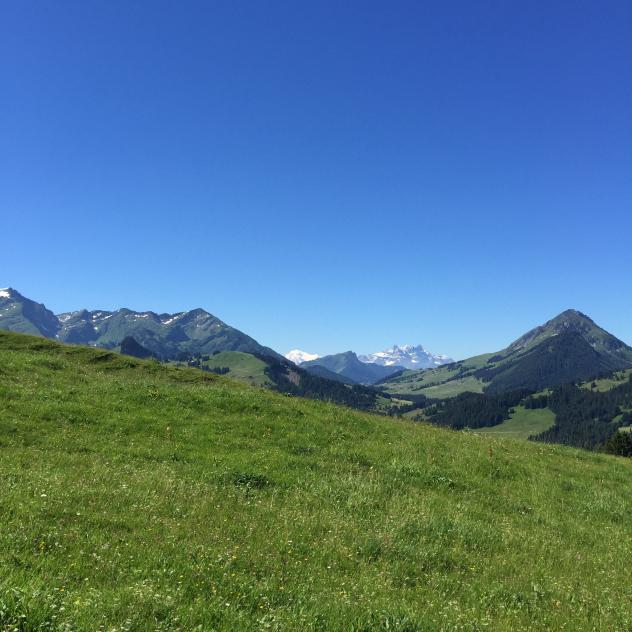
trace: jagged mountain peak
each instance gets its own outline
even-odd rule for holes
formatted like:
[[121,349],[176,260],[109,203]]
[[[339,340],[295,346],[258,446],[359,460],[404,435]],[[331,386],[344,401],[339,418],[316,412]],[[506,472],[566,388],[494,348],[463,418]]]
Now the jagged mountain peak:
[[0,329],[33,334],[56,339],[65,342],[110,348],[118,347],[125,338],[132,337],[140,345],[157,357],[169,359],[185,354],[204,353],[228,350],[259,354],[281,359],[280,355],[201,308],[174,314],[158,314],[152,311],[135,311],[125,307],[115,311],[83,309],[61,313],[56,316],[44,306],[24,297],[12,288],[5,288],[0,296]]
[[183,313],[193,317],[202,316],[211,316],[211,314],[207,311],[202,308],[195,308],[193,309]]
[[385,366],[398,366],[410,369],[423,369],[432,368],[453,362],[453,360],[447,356],[442,354],[434,354],[426,350],[421,344],[417,345],[406,344],[402,345],[394,344],[391,348],[366,355],[359,356],[359,359],[363,362]]
[[567,326],[565,327],[582,325],[595,326],[595,322],[590,317],[578,310],[574,309],[567,309],[543,325],[544,327]]
[[18,332],[39,335],[47,337],[54,337],[59,329],[59,322],[55,315],[43,305],[25,297],[12,287],[0,289],[0,328],[7,329]]
[[21,296],[17,291],[10,287],[6,287],[8,288],[0,288],[0,298],[3,298],[8,299],[13,298],[17,296]]

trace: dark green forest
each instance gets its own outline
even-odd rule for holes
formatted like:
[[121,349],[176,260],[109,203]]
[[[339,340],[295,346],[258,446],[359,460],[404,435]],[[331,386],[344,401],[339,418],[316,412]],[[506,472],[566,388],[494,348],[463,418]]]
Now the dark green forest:
[[593,450],[602,448],[625,455],[628,437],[618,437],[614,443],[610,441],[621,427],[632,425],[632,375],[631,378],[605,392],[571,383],[556,387],[548,394],[535,396],[531,390],[518,390],[497,394],[463,393],[451,399],[435,402],[424,410],[424,418],[429,419],[431,423],[456,429],[489,427],[497,425],[510,418],[515,406],[522,403],[527,409],[548,408],[555,414],[555,425],[530,439],[537,441],[556,443]]
[[275,390],[289,395],[307,397],[313,399],[338,403],[362,410],[374,410],[378,396],[389,398],[389,396],[378,392],[373,388],[356,384],[349,385],[315,375],[288,362],[280,361],[268,356],[260,354],[252,354],[268,364],[265,373],[275,385]]
[[565,444],[583,448],[593,449],[601,447],[619,428],[630,424],[632,419],[632,379],[605,392],[591,390],[571,384],[556,388],[549,394],[525,401],[526,407],[549,407],[556,415],[555,424],[548,430],[533,438],[533,440]]
[[429,418],[431,422],[437,425],[450,427],[455,429],[488,427],[498,425],[509,418],[515,406],[533,392],[528,390],[519,390],[495,395],[466,392],[450,399],[438,401],[424,411],[425,415]]

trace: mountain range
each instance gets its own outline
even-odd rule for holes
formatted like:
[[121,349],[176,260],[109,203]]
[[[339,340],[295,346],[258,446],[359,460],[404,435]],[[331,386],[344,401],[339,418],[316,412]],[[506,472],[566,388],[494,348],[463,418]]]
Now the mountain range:
[[125,338],[131,337],[143,348],[156,357],[165,360],[191,355],[231,350],[266,355],[279,359],[284,359],[277,352],[260,344],[249,336],[225,323],[215,316],[200,308],[185,312],[157,314],[151,311],[139,312],[124,308],[113,311],[83,309],[56,315],[44,306],[23,296],[15,288],[0,289],[0,328],[16,332],[34,334],[64,342],[113,349],[119,347]]
[[338,379],[352,383],[375,384],[405,369],[427,369],[455,362],[450,358],[444,355],[436,355],[426,351],[421,345],[407,345],[399,346],[395,345],[387,350],[366,355],[358,355],[352,351],[329,355],[321,357],[316,354],[312,354],[296,349],[287,353],[285,357],[305,369],[315,374],[322,374],[326,370],[329,377],[338,375]]
[[79,310],[56,315],[44,306],[23,296],[15,288],[0,289],[0,329],[41,336],[63,342],[109,349],[140,358],[152,358],[166,362],[179,362],[208,371],[222,373],[254,385],[267,387],[288,394],[326,400],[362,409],[376,409],[378,403],[388,403],[390,396],[360,385],[356,380],[348,379],[323,367],[307,370],[292,363],[281,355],[202,309],[174,313],[139,312],[124,308],[115,311],[97,310]]
[[395,345],[390,348],[383,351],[377,352],[371,354],[357,356],[361,362],[377,364],[383,366],[393,366],[402,367],[406,369],[423,369],[434,368],[441,365],[453,363],[453,359],[445,355],[428,352],[422,345],[407,345],[399,346]]
[[[632,348],[601,328],[584,313],[570,309],[525,333],[501,351],[454,362],[445,356],[430,354],[422,346],[403,345],[360,357],[352,351],[320,357],[297,350],[288,354],[304,370],[321,377],[346,383],[373,384],[380,382],[380,390],[388,395],[425,395],[432,398],[457,395],[466,391],[496,393],[519,389],[541,389],[588,378],[611,371],[632,367]],[[120,350],[123,340],[125,349],[164,360],[174,360],[226,351],[237,351],[274,359],[285,364],[287,359],[201,308],[174,313],[139,312],[124,308],[113,311],[85,309],[57,314],[11,288],[0,289],[0,328],[22,333],[30,333],[65,342]]]

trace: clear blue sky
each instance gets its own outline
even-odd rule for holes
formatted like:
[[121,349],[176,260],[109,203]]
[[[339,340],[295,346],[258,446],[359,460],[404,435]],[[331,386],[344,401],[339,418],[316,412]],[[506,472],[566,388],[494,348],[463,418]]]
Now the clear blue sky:
[[408,341],[458,358],[503,347],[525,330],[569,307],[577,307],[632,345],[632,4],[627,0],[400,2],[88,1],[6,0],[0,7],[0,287],[10,285],[55,310],[121,307],[171,312],[201,306],[283,353],[294,346],[321,354],[349,349],[365,352]]

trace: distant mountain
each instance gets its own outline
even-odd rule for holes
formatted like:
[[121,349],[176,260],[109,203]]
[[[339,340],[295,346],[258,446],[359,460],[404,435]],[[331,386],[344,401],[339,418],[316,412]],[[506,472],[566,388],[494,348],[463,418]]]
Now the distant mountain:
[[362,384],[372,384],[402,369],[402,367],[396,366],[382,366],[378,364],[362,362],[353,351],[348,351],[343,353],[325,356],[312,361],[302,363],[301,368],[310,371],[319,370],[318,367],[323,367],[328,370],[354,382]]
[[632,348],[598,326],[592,319],[576,310],[567,310],[548,322],[529,331],[500,352],[476,357],[425,371],[407,371],[384,382],[382,386],[386,392],[404,397],[406,393],[425,394],[430,397],[452,397],[467,391],[473,392],[500,393],[518,389],[539,390],[579,380],[585,380],[610,371],[632,367]]
[[490,366],[478,370],[477,376],[489,382],[485,392],[495,393],[522,388],[538,390],[592,377],[619,369],[632,367],[632,348],[603,329],[587,316],[576,310],[567,310],[548,322],[526,333],[498,354],[487,360]]
[[346,376],[341,373],[337,373],[321,365],[315,364],[316,365],[306,366],[300,365],[303,369],[312,375],[334,381],[349,385],[359,384],[357,382]]
[[544,324],[529,331],[500,352],[483,355],[425,371],[407,371],[384,381],[379,388],[400,400],[409,398],[413,406],[421,394],[429,398],[405,413],[413,418],[458,429],[467,428],[494,434],[494,427],[498,426],[500,435],[528,437],[533,440],[562,443],[592,449],[602,446],[621,428],[632,424],[632,348],[601,328],[589,317],[575,310],[567,310]]
[[[512,343],[502,354],[507,355],[528,350],[542,342],[555,336],[571,332],[577,334],[609,363],[615,365],[632,363],[632,348],[597,325],[591,318],[576,310],[567,310],[543,325],[531,330]],[[615,368],[623,368],[616,365]]]
[[294,349],[285,354],[285,358],[298,365],[302,363],[318,359],[320,355],[306,352],[298,349]]
[[158,314],[150,311],[138,312],[125,308],[114,311],[97,310],[93,311],[83,310],[63,313],[56,316],[44,306],[26,298],[15,290],[8,288],[0,291],[0,329],[33,334],[56,339],[63,342],[110,348],[118,347],[125,338],[132,337],[136,343],[156,357],[163,359],[174,359],[182,356],[228,350],[262,354],[281,360],[282,356],[202,309],[172,314]]
[[439,355],[426,351],[423,346],[404,345],[400,346],[395,345],[386,350],[366,355],[362,355],[358,356],[360,361],[367,363],[372,363],[384,366],[397,366],[409,369],[422,369],[433,368],[454,362],[454,360],[445,355]]
[[358,384],[353,380],[322,367],[307,371],[202,309],[175,313],[138,312],[125,308],[114,311],[98,310],[81,310],[55,315],[43,305],[34,302],[13,289],[0,289],[0,329],[52,338],[62,342],[86,345],[115,350],[134,357],[181,361],[208,371],[226,373],[231,377],[293,395],[336,402],[348,406],[370,410],[374,409],[378,400],[383,401],[385,397],[373,388]]
[[56,316],[42,304],[37,303],[23,296],[13,288],[0,289],[0,328],[16,332],[37,335],[49,338],[54,338],[61,327]]
[[632,362],[617,359],[609,354],[599,352],[576,331],[567,331],[544,340],[522,352],[516,352],[495,362],[489,362],[490,366],[478,370],[475,376],[487,383],[485,393],[499,393],[521,389],[528,389],[536,391],[604,374],[617,369],[632,367]]

